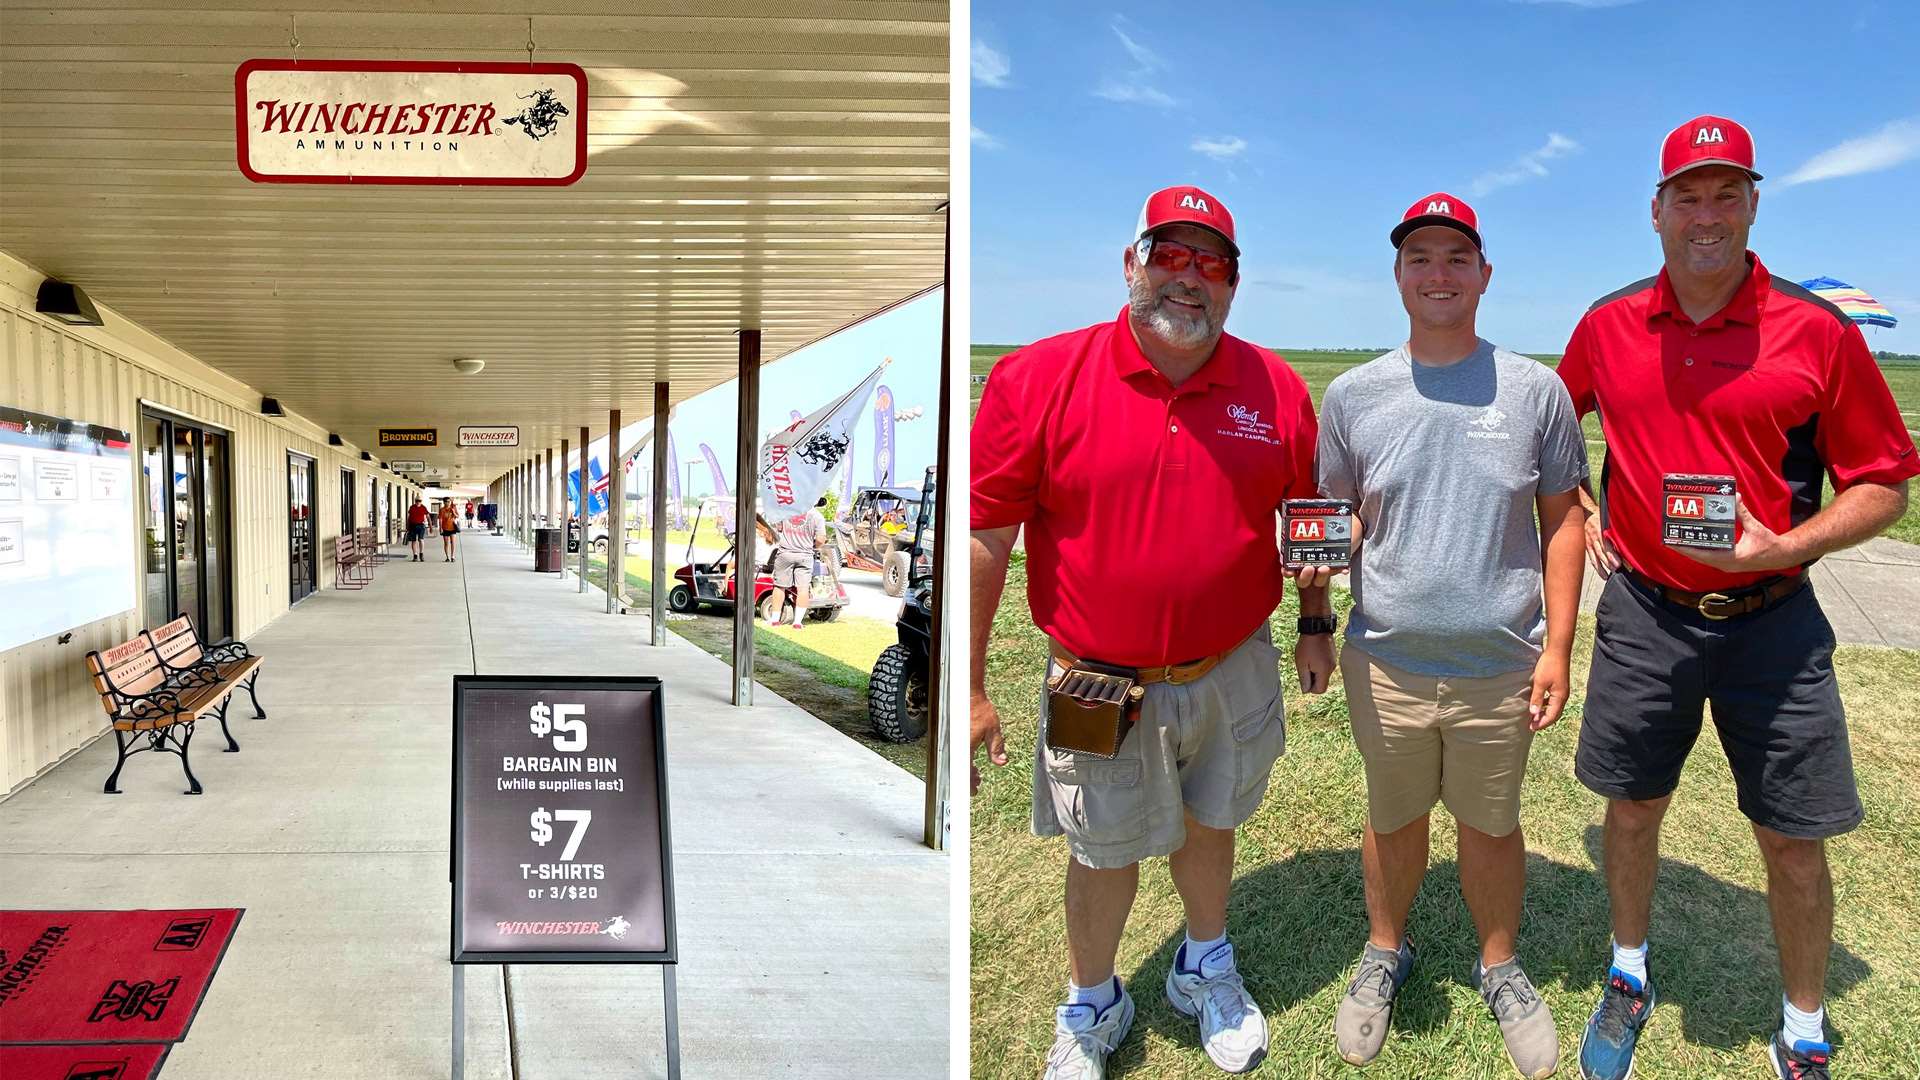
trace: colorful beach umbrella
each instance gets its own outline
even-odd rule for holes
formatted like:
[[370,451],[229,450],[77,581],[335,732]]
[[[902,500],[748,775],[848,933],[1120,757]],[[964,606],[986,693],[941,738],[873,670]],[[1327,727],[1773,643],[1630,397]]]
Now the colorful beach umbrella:
[[1857,324],[1892,328],[1897,325],[1897,319],[1884,305],[1863,290],[1828,276],[1800,282],[1801,286],[1835,304]]

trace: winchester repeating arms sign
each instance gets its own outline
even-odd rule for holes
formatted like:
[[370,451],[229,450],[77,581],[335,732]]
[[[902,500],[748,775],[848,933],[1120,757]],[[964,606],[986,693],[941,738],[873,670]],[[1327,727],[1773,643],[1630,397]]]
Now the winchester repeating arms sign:
[[447,63],[417,61],[300,61],[255,58],[236,71],[237,160],[242,173],[256,182],[327,183],[566,185],[578,180],[586,168],[587,85],[584,70],[573,64]]

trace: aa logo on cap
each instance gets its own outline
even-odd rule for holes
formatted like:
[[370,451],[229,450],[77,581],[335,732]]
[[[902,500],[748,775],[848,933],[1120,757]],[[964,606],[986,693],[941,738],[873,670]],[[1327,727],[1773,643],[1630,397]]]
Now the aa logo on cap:
[[1725,143],[1726,139],[1721,129],[1717,126],[1698,128],[1692,145],[1697,146],[1720,143]]
[[1182,196],[1179,206],[1184,209],[1191,209],[1203,214],[1211,214],[1212,210],[1205,199],[1197,197],[1190,192]]
[[1453,212],[1449,202],[1445,200],[1433,200],[1428,203],[1425,213],[1452,216]]

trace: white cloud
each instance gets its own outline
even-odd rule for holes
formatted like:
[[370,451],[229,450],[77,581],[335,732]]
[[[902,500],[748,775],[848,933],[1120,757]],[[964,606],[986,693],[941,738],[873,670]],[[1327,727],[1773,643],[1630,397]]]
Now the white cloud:
[[1920,123],[1913,120],[1897,120],[1868,135],[1847,140],[1815,155],[1778,184],[1786,186],[1883,170],[1920,156]]
[[998,149],[1002,144],[996,139],[976,126],[970,126],[970,144],[983,149]]
[[1153,87],[1142,84],[1131,84],[1109,79],[1094,90],[1094,95],[1114,102],[1146,104],[1162,108],[1171,107],[1175,102],[1170,96]]
[[1523,155],[1510,165],[1484,173],[1471,182],[1470,191],[1476,197],[1487,194],[1494,190],[1550,175],[1545,162],[1579,152],[1582,148],[1577,142],[1554,131],[1542,146]]
[[1121,28],[1125,18],[1117,18],[1112,29],[1134,60],[1139,70],[1150,71],[1162,69],[1165,65],[1158,55],[1146,47],[1138,43]]
[[1247,147],[1246,141],[1238,136],[1225,135],[1221,136],[1198,136],[1191,145],[1191,149],[1219,161],[1229,161],[1244,153]]
[[975,39],[971,46],[971,74],[975,82],[994,88],[1005,88],[1011,72],[1010,61],[1006,55]]
[[1127,19],[1116,15],[1110,27],[1132,60],[1133,66],[1117,76],[1104,79],[1093,92],[1095,96],[1118,103],[1143,104],[1164,109],[1177,103],[1173,97],[1152,84],[1152,73],[1165,68],[1165,63],[1155,52],[1141,44],[1126,32]]

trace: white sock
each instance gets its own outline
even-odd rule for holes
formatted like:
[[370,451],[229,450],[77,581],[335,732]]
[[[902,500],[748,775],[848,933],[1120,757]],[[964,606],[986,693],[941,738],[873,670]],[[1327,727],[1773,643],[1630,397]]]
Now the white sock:
[[1648,981],[1647,966],[1648,945],[1644,940],[1641,945],[1631,949],[1623,947],[1616,942],[1612,946],[1613,957],[1612,966],[1634,977],[1644,987]]
[[1783,1018],[1782,1040],[1790,1049],[1798,1041],[1822,1043],[1827,1042],[1824,1030],[1824,1005],[1810,1012],[1799,1010],[1783,993]]
[[1103,1012],[1114,1004],[1118,999],[1119,989],[1117,976],[1106,979],[1093,987],[1082,987],[1069,980],[1068,1004],[1084,1004],[1092,1006],[1096,1014]]
[[1224,933],[1213,939],[1206,941],[1196,941],[1189,932],[1186,936],[1180,961],[1178,965],[1182,970],[1192,973],[1200,972],[1202,960],[1211,952],[1226,943],[1227,939]]

